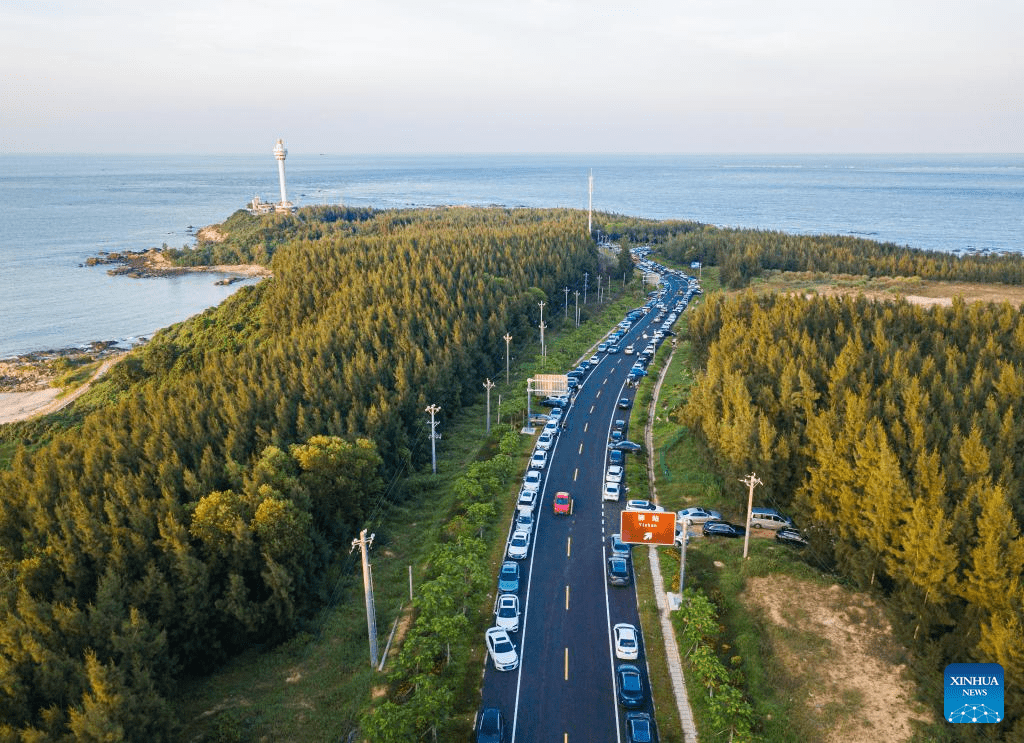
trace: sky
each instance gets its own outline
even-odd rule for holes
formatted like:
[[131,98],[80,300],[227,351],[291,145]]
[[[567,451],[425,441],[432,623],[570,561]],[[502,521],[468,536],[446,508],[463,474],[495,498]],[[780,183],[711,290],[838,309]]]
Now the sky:
[[41,152],[124,153],[252,153],[283,136],[291,151],[338,153],[449,153],[472,152],[649,153],[910,153],[1024,153],[1024,2],[1013,0],[638,0],[632,3],[570,0],[291,0],[287,2],[219,0],[0,0],[0,154]]

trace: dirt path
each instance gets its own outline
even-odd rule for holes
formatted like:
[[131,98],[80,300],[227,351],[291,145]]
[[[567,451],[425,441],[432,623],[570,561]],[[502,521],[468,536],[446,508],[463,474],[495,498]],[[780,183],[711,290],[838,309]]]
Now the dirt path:
[[63,409],[80,397],[90,388],[92,383],[100,378],[118,361],[123,357],[122,353],[105,360],[87,382],[63,397],[58,397],[62,390],[55,388],[25,392],[14,392],[0,393],[0,424],[8,423],[53,413]]

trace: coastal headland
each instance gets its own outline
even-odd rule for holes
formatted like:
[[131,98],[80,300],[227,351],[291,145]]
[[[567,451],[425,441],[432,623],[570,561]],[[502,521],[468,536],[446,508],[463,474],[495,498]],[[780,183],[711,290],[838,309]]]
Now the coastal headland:
[[219,279],[217,283],[229,284],[248,278],[262,278],[272,275],[270,270],[265,266],[254,264],[195,266],[184,267],[175,265],[167,258],[162,249],[153,248],[145,251],[103,252],[86,260],[87,266],[106,265],[114,266],[107,270],[107,274],[135,278],[159,278],[175,276],[191,273],[202,273],[225,274],[226,278]]

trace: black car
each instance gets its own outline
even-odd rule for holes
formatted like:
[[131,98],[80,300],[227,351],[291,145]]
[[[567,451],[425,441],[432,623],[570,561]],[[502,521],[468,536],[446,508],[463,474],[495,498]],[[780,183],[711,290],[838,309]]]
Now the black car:
[[777,531],[775,538],[777,542],[788,544],[798,547],[804,547],[808,545],[808,540],[802,535],[798,529],[792,528],[784,528]]
[[716,536],[722,536],[735,538],[742,537],[747,533],[743,526],[733,524],[723,521],[713,520],[705,522],[702,528],[702,532],[705,537]]
[[617,666],[616,673],[618,696],[618,701],[621,706],[628,709],[637,709],[643,707],[646,701],[646,696],[643,684],[643,678],[639,669],[635,666],[627,664]]
[[631,405],[631,400],[627,397],[622,397],[618,402],[618,407],[621,409],[629,409]]
[[655,743],[656,736],[654,723],[650,715],[644,712],[631,712],[626,714],[626,739],[627,743]]
[[478,717],[478,721],[476,737],[476,743],[504,743],[505,735],[505,720],[501,711],[496,708],[490,707],[483,710]]
[[610,557],[607,564],[608,581],[610,585],[624,586],[629,585],[630,579],[629,565],[628,560],[622,557]]

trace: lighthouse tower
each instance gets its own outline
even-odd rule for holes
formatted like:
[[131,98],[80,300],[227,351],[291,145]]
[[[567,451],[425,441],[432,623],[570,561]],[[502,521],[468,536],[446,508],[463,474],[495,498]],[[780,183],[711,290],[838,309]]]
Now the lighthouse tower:
[[274,149],[274,154],[278,164],[281,202],[275,206],[277,211],[286,212],[291,211],[293,205],[287,200],[285,174],[285,160],[287,155],[287,151],[284,146],[282,139],[279,138]]

